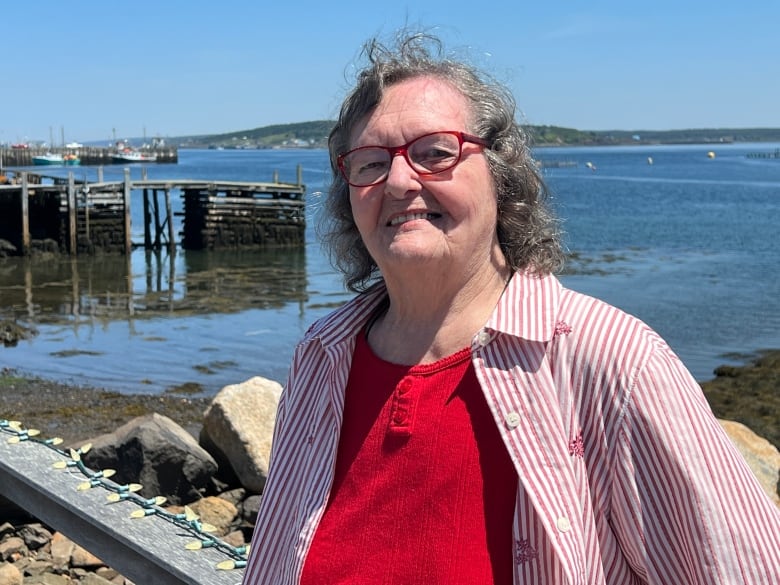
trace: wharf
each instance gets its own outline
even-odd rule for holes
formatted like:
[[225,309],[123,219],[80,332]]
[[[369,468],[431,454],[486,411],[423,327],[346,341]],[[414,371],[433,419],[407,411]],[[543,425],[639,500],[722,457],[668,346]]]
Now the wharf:
[[760,159],[780,159],[780,148],[776,148],[773,152],[754,152],[746,154],[747,158]]
[[[302,182],[302,170],[299,165],[295,183],[280,182],[275,172],[273,182],[242,182],[175,179],[147,180],[144,168],[141,180],[130,180],[130,169],[124,169],[124,181],[104,181],[99,168],[97,181],[76,180],[72,171],[64,178],[14,170],[0,173],[7,181],[0,185],[0,255],[27,255],[39,251],[71,254],[120,253],[129,255],[135,245],[157,250],[168,247],[173,252],[177,245],[173,222],[172,195],[177,191],[183,198],[183,224],[181,246],[187,250],[303,246],[305,239],[305,186]],[[135,190],[143,193],[144,242],[135,244],[131,239],[131,194]]]
[[[128,161],[120,161],[113,158],[120,154],[119,149],[114,147],[99,147],[81,146],[77,148],[57,147],[47,148],[32,147],[28,148],[16,148],[0,147],[0,168],[7,167],[25,167],[34,165],[33,158],[49,154],[58,154],[64,157],[73,154],[77,155],[80,165],[88,165],[92,166],[116,164],[127,165]],[[177,147],[156,146],[151,148],[143,148],[138,151],[155,159],[142,162],[161,163],[178,163],[178,151]]]

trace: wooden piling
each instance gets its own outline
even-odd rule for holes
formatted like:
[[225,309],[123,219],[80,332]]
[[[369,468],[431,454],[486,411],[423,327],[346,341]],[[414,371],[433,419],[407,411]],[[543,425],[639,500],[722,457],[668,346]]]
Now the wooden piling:
[[22,253],[26,256],[30,254],[31,246],[31,238],[29,222],[29,199],[28,180],[27,173],[22,173],[22,188],[20,194],[21,199],[22,243]]
[[68,173],[67,193],[69,209],[70,237],[70,255],[76,255],[78,251],[78,242],[77,219],[78,207],[76,199],[76,192],[73,172],[72,171]]
[[150,227],[151,217],[149,199],[149,189],[143,189],[143,211],[144,233],[144,249],[150,249],[152,246]]
[[154,242],[153,246],[155,250],[161,249],[161,240],[162,226],[160,220],[160,213],[158,195],[158,190],[154,188],[153,193],[153,205],[154,219],[155,231]]
[[131,226],[131,216],[130,212],[131,206],[131,192],[130,169],[125,167],[124,172],[124,224],[125,246],[125,253],[129,256],[132,251]]
[[75,198],[75,193],[73,189],[69,188],[67,191],[67,203],[68,225],[68,252],[72,255],[76,255],[78,250],[77,245],[77,208]]
[[176,245],[174,228],[172,219],[173,217],[170,193],[170,189],[166,188],[165,190],[166,212],[166,219],[168,230],[168,239],[169,251],[171,255],[175,254]]
[[86,184],[82,189],[82,193],[84,198],[84,227],[85,237],[86,241],[91,241],[90,224],[90,215],[89,192],[89,188]]

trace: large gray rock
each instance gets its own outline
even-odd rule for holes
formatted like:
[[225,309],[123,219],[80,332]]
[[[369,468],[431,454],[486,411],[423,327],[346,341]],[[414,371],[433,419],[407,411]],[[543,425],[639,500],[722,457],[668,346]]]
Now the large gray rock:
[[200,498],[217,470],[217,464],[209,453],[203,449],[191,435],[169,418],[155,413],[135,418],[111,433],[91,439],[92,448],[81,457],[86,465],[94,470],[117,469],[117,474],[110,479],[119,483],[139,483],[144,486],[140,493],[145,497],[165,496],[171,504],[188,503]]
[[229,465],[243,487],[253,493],[261,493],[264,487],[268,471],[268,465],[276,413],[282,386],[277,382],[260,377],[254,377],[243,383],[226,386],[216,396],[206,411],[199,441],[221,464],[223,459]]
[[776,504],[780,507],[780,497],[777,492],[780,487],[780,451],[767,440],[759,436],[743,424],[734,421],[720,420],[719,422],[741,454],[765,491]]

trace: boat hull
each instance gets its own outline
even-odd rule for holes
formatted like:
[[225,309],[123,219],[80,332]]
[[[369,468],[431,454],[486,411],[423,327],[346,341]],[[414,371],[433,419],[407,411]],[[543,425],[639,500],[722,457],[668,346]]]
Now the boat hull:
[[156,155],[145,154],[137,153],[129,153],[127,154],[118,154],[112,155],[113,162],[120,163],[128,163],[151,162],[156,162]]
[[43,155],[41,156],[36,156],[32,157],[32,161],[34,165],[61,165],[66,164],[62,156],[56,155]]

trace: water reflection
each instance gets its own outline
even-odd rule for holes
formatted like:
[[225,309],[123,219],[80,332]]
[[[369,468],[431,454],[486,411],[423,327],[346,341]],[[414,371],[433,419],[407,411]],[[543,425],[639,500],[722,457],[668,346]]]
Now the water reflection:
[[26,321],[30,325],[80,323],[86,321],[108,321],[170,315],[180,316],[238,312],[252,308],[271,308],[297,302],[301,312],[307,299],[305,248],[229,251],[180,251],[172,255],[165,251],[136,251],[130,257],[109,255],[72,257],[59,255],[29,258],[12,257],[0,259],[0,318]]

